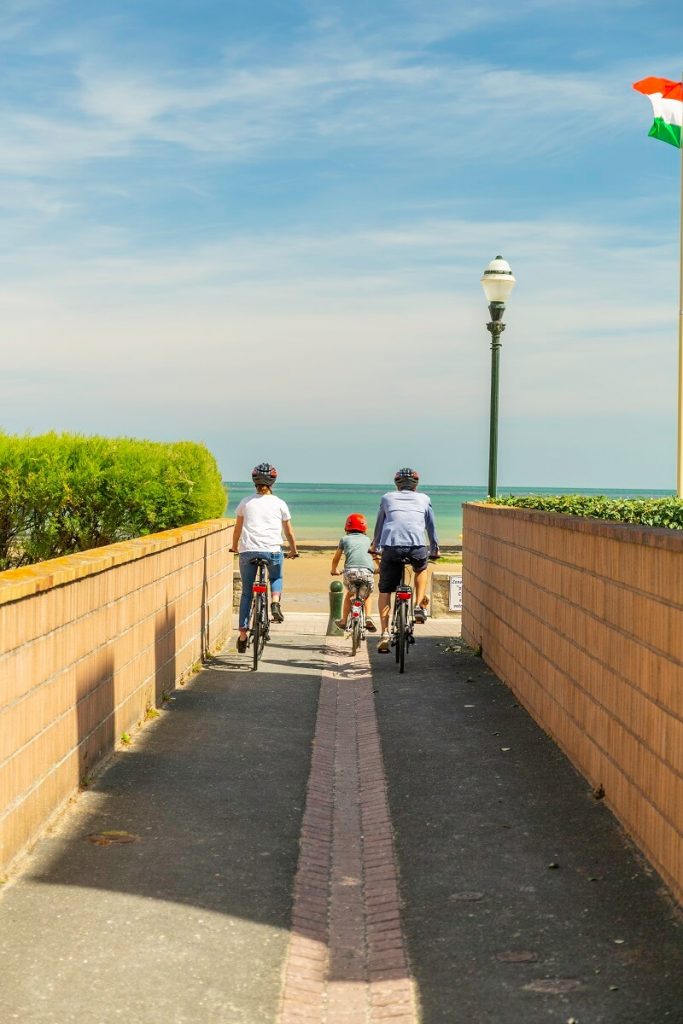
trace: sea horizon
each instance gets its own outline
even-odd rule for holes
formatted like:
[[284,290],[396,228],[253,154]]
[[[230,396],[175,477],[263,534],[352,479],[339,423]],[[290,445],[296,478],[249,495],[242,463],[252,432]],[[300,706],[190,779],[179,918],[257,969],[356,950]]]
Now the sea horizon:
[[[293,527],[297,540],[335,543],[342,534],[345,518],[350,512],[362,512],[366,517],[371,532],[382,495],[393,488],[385,482],[379,484],[288,482],[277,485],[275,492],[289,505]],[[423,490],[431,496],[439,539],[442,545],[456,545],[461,542],[462,526],[462,506],[464,502],[486,500],[487,492],[486,486],[425,484]],[[513,494],[584,494],[609,497],[661,497],[674,494],[672,489],[541,487],[501,485],[498,489],[500,495]],[[224,481],[228,494],[227,515],[232,516],[241,499],[255,492],[250,481]]]

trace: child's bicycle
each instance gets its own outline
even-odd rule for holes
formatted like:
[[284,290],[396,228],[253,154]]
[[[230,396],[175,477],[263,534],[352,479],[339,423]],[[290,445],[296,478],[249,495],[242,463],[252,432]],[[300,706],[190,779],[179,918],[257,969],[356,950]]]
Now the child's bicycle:
[[361,594],[361,589],[365,586],[361,580],[354,581],[354,590],[351,600],[351,605],[349,614],[344,631],[351,634],[351,653],[355,656],[361,644],[366,638],[366,628],[365,601]]
[[396,591],[391,626],[391,645],[395,650],[396,661],[399,666],[399,673],[405,673],[405,657],[411,646],[415,643],[414,630],[415,619],[414,612],[413,590],[406,578],[406,567],[410,560],[404,557],[401,581]]
[[253,598],[251,624],[249,634],[249,641],[253,649],[253,670],[257,669],[259,659],[263,652],[266,643],[270,638],[270,624],[268,594],[269,585],[266,570],[268,563],[264,558],[254,558],[251,563],[257,565],[257,574],[252,589]]

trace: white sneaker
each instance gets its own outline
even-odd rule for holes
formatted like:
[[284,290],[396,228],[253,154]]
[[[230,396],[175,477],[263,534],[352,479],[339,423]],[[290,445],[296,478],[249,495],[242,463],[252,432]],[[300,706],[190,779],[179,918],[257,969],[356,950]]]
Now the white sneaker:
[[390,633],[383,633],[379,641],[377,648],[377,653],[390,653]]

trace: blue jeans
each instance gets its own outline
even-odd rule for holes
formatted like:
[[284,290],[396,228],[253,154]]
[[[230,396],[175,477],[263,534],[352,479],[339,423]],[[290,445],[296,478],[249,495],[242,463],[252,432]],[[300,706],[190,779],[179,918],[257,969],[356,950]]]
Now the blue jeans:
[[262,558],[268,561],[267,566],[271,589],[273,595],[281,593],[283,584],[282,575],[284,552],[247,551],[239,553],[239,565],[242,584],[242,590],[239,611],[239,629],[248,629],[252,600],[252,588],[257,574],[257,566],[251,563],[254,558]]

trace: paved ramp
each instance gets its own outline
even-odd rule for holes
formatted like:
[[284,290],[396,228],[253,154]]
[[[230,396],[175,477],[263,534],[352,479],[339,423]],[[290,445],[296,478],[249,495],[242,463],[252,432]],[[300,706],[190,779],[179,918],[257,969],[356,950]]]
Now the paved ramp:
[[30,1024],[161,1024],[288,1024],[292,1021],[414,1024],[567,1024],[683,1024],[683,931],[658,879],[648,872],[603,805],[481,661],[432,621],[410,654],[407,673],[399,677],[393,658],[364,652],[352,662],[342,640],[324,641],[325,616],[292,616],[274,632],[258,674],[230,647],[175,696],[160,717],[144,727],[38,845],[0,895],[0,1021]]

